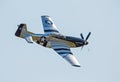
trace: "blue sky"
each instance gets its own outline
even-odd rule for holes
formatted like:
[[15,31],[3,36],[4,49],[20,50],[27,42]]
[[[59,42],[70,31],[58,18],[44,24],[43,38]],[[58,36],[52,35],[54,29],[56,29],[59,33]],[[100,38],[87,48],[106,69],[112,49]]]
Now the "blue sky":
[[[0,22],[1,20],[0,26],[1,30],[0,31],[1,38],[0,43],[0,82],[42,82],[40,81],[47,82],[84,82],[119,82],[120,80],[119,76],[120,76],[120,36],[119,38],[120,32],[120,1],[118,0],[63,0],[0,0]],[[72,51],[80,63],[82,67],[80,68],[76,68],[70,65],[63,59],[58,55],[51,49],[45,48],[36,44],[29,44],[25,42],[25,40],[15,37],[14,34],[17,28],[17,25],[21,23],[26,23],[29,30],[35,33],[43,33],[43,29],[41,19],[41,15],[49,15],[54,21],[60,32],[66,35],[68,35],[80,37],[79,34],[82,33],[86,36],[88,32],[92,32],[92,33],[89,39],[89,45],[83,48],[82,52],[80,48],[72,49]]]

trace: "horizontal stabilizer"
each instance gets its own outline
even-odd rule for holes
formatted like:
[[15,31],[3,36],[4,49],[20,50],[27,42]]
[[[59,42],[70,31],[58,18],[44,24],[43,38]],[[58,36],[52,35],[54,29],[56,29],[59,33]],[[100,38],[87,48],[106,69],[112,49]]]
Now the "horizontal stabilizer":
[[33,37],[30,35],[35,34],[29,31],[27,31],[27,25],[23,23],[19,25],[18,24],[18,28],[16,32],[15,33],[16,36],[24,39],[29,43],[33,43],[34,40],[36,40],[36,37]]
[[28,43],[33,43],[33,40],[31,36],[26,36],[25,39]]

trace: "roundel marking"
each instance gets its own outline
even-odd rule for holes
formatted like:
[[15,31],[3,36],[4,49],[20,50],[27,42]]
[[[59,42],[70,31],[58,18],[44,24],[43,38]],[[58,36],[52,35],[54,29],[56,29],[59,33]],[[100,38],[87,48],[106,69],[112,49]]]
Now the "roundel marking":
[[45,20],[45,23],[49,25],[52,25],[53,24],[52,21],[48,20]]

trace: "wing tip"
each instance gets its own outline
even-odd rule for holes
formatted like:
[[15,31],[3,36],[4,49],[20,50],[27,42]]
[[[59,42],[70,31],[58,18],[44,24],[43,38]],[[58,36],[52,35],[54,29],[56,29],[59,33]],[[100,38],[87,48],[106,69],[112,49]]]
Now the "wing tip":
[[43,17],[49,17],[51,16],[45,15],[40,16]]
[[79,65],[73,65],[71,66],[78,67],[82,67]]

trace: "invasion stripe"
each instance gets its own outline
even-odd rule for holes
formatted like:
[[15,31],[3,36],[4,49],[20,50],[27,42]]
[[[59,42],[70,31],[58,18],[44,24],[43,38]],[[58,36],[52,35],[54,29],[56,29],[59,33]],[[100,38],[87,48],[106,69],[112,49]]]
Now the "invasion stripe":
[[55,32],[60,33],[56,30],[44,30],[44,32]]
[[62,52],[66,53],[70,53],[70,51],[62,50],[56,51],[58,53]]
[[70,51],[70,49],[64,48],[55,48],[57,49],[53,49],[57,51],[61,50],[65,50]]
[[73,54],[70,52],[56,52],[61,55],[62,54]]
[[68,46],[59,44],[58,45],[57,43],[53,45],[53,48],[57,48],[55,49],[60,48],[68,48]]

